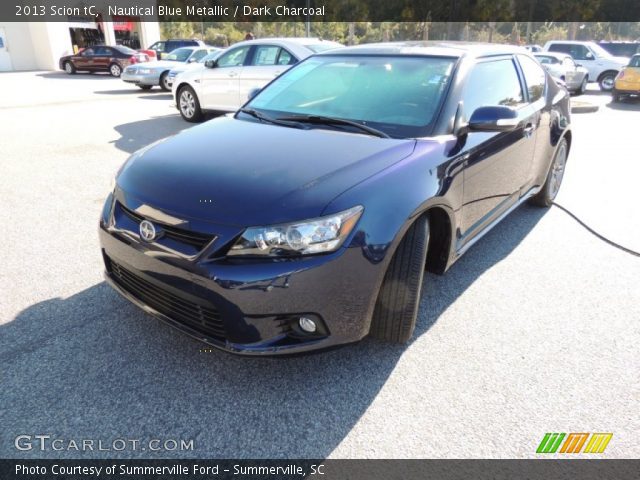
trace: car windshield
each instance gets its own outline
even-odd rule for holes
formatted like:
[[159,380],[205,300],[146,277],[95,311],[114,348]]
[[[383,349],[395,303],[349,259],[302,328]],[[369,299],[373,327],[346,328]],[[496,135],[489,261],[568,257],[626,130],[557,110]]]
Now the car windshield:
[[611,57],[612,55],[600,46],[599,45],[594,43],[590,43],[589,45],[590,47],[597,57]]
[[134,55],[138,53],[138,52],[128,47],[124,46],[117,46],[116,49],[120,51],[122,53],[128,55]]
[[387,56],[324,55],[311,57],[289,70],[257,95],[245,108],[259,110],[271,117],[314,116],[336,118],[353,121],[378,129],[392,137],[401,138],[424,136],[430,132],[450,78],[455,60],[447,57],[405,56]]
[[549,56],[542,56],[536,55],[536,57],[541,64],[556,64],[561,62],[557,59],[557,58]]
[[637,56],[632,57],[629,64],[629,67],[638,68],[640,68],[640,55],[635,55]]
[[203,63],[209,60],[214,60],[219,56],[220,50],[215,50],[203,57],[196,61],[199,63]]
[[178,48],[162,58],[164,60],[184,62],[189,58],[193,51],[193,49],[189,48]]

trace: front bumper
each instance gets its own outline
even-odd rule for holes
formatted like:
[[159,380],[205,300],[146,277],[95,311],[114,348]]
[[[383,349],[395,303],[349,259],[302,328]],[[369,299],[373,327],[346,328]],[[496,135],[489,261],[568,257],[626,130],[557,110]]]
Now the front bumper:
[[[215,259],[198,261],[158,254],[140,243],[124,241],[116,236],[101,222],[99,236],[106,269],[105,278],[118,292],[147,312],[185,333],[214,347],[234,353],[248,355],[273,355],[306,352],[358,341],[368,334],[371,317],[383,271],[380,264],[367,259],[359,247],[343,248],[331,254],[280,261]],[[309,316],[319,324],[318,334],[306,334],[296,327],[299,316]]]
[[138,85],[146,85],[155,86],[159,85],[159,74],[154,73],[148,74],[127,73],[126,70],[122,73],[120,78],[124,81],[128,83],[132,83]]

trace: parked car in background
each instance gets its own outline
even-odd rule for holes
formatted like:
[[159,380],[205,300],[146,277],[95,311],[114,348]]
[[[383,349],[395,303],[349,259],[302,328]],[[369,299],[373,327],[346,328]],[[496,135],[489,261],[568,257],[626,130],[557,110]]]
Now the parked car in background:
[[546,52],[547,53],[535,53],[534,56],[551,75],[553,77],[562,81],[570,92],[577,94],[583,94],[587,87],[589,71],[585,68],[577,65],[571,56],[567,54]]
[[218,50],[214,47],[204,46],[198,46],[196,47],[182,47],[177,49],[166,55],[163,60],[138,64],[127,67],[122,74],[122,80],[128,83],[132,83],[144,90],[148,90],[155,86],[160,86],[164,91],[171,91],[171,85],[168,81],[168,72],[178,64],[188,64],[196,62],[204,57],[213,51]]
[[556,85],[539,63],[521,48],[501,45],[460,45],[409,42],[341,48],[309,57],[275,79],[233,116],[222,116],[139,150],[121,167],[103,207],[99,223],[100,253],[108,282],[128,300],[183,332],[226,351],[253,356],[299,353],[351,343],[370,335],[395,344],[411,339],[418,314],[425,269],[441,274],[514,209],[526,201],[549,208],[560,188],[571,144],[569,92]]
[[534,53],[539,52],[540,52],[543,50],[541,46],[539,45],[525,45],[524,48],[530,52]]
[[267,38],[240,42],[230,47],[216,59],[205,62],[205,68],[183,72],[173,84],[172,90],[176,105],[184,119],[190,122],[202,121],[204,111],[234,111],[247,100],[250,91],[260,88],[301,60],[319,52],[342,47],[341,44],[316,38]]
[[223,51],[223,49],[212,47],[211,51],[209,54],[195,62],[189,63],[182,63],[173,67],[169,72],[166,78],[166,85],[172,86],[175,78],[179,74],[185,71],[200,68],[204,68],[204,63],[208,60],[215,60]]
[[76,54],[64,56],[59,59],[59,68],[70,74],[74,74],[79,71],[95,72],[102,71],[108,72],[115,77],[120,77],[122,72],[127,66],[143,62],[147,62],[150,58],[145,54],[141,53],[127,47],[121,46],[110,46],[98,45],[81,50]]
[[170,53],[174,50],[178,48],[190,46],[205,46],[204,42],[199,40],[191,39],[170,39],[156,42],[147,49],[142,51],[147,52],[147,50],[153,51],[156,56],[158,60],[163,59],[166,54]]
[[613,93],[613,101],[619,101],[628,96],[640,96],[640,53],[632,57],[628,65],[620,72],[616,78]]
[[612,41],[602,41],[598,43],[598,44],[612,55],[622,57],[631,57],[636,54],[640,53],[640,42]]
[[617,57],[612,55],[594,42],[576,41],[550,41],[545,44],[543,51],[548,52],[563,53],[571,55],[578,65],[586,68],[589,71],[588,78],[590,82],[597,82],[602,91],[611,91],[614,86],[615,79],[620,70],[628,63],[628,59],[623,57]]

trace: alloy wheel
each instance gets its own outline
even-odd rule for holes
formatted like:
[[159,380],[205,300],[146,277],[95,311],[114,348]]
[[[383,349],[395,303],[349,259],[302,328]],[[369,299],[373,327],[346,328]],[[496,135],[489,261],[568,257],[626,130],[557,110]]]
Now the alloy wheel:
[[110,72],[112,76],[117,77],[119,77],[121,74],[121,69],[117,64],[113,64],[110,68]]
[[65,72],[69,74],[73,73],[73,68],[70,62],[66,62],[65,65]]
[[608,91],[612,90],[614,86],[615,81],[615,77],[612,75],[608,75],[601,79],[600,84],[603,90]]
[[559,190],[563,177],[566,165],[567,155],[567,151],[566,144],[562,144],[556,155],[552,169],[551,176],[549,184],[549,196],[552,200],[556,196]]
[[181,111],[185,117],[190,118],[194,116],[195,110],[195,99],[191,92],[187,90],[183,90],[180,96],[180,107]]

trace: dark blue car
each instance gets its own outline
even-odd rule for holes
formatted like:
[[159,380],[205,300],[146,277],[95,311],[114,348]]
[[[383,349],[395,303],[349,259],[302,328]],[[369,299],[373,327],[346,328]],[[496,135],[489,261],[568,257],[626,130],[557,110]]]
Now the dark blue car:
[[525,200],[548,207],[559,190],[571,142],[568,95],[527,52],[512,47],[493,45],[405,43],[351,47],[310,57],[270,83],[233,116],[218,118],[135,152],[117,174],[115,188],[106,201],[100,223],[100,238],[108,282],[126,298],[178,329],[209,344],[231,352],[254,355],[296,353],[358,341],[368,335],[393,342],[405,342],[413,335],[425,268],[442,274],[479,238]]

